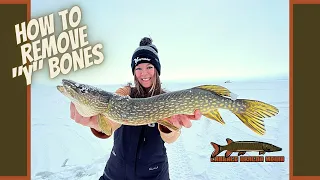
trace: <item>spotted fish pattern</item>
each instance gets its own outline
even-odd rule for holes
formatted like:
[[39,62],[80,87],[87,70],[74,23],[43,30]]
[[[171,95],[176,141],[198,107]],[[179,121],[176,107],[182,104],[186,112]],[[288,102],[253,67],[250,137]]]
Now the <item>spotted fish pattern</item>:
[[182,90],[170,92],[155,96],[146,98],[131,98],[128,96],[122,96],[112,93],[103,90],[87,84],[82,84],[69,80],[62,80],[62,86],[57,86],[58,90],[72,101],[80,114],[85,116],[102,115],[113,121],[121,124],[138,126],[157,122],[175,130],[178,129],[171,124],[163,119],[179,114],[194,114],[194,110],[198,109],[206,117],[222,124],[226,124],[217,110],[222,109],[227,109],[236,115],[245,125],[258,134],[262,135],[265,133],[264,118],[272,117],[280,112],[277,108],[269,104],[257,100],[241,99],[236,99],[232,98],[232,94],[228,89],[218,85],[204,85]]

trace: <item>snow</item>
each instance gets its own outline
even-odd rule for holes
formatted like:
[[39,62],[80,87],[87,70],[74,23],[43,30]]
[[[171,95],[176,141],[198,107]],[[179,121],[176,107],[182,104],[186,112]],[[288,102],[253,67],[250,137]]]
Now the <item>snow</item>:
[[[256,134],[248,128],[230,111],[224,110],[219,111],[226,124],[222,125],[203,116],[200,120],[194,121],[191,128],[184,128],[178,140],[171,144],[166,144],[169,161],[169,172],[172,180],[182,180],[237,179],[289,179],[289,79],[259,79],[248,81],[231,81],[231,83],[217,82],[193,82],[181,84],[163,82],[163,86],[170,91],[188,88],[204,84],[215,84],[224,86],[237,95],[239,99],[255,99],[269,103],[279,108],[279,115],[265,120],[266,134],[262,136]],[[88,128],[77,124],[69,118],[69,100],[57,91],[56,86],[33,84],[31,91],[31,175],[34,180],[50,179],[55,180],[64,179],[97,180],[102,174],[113,144],[113,138],[107,139],[100,139],[95,137]],[[226,145],[226,138],[230,138],[235,141],[261,141],[271,143],[282,148],[280,152],[267,153],[264,155],[285,156],[285,162],[272,163],[268,162],[238,162],[234,163],[228,162],[210,162],[210,156],[213,150],[210,141],[222,145]],[[100,88],[113,92],[121,86],[114,85],[112,86],[100,86]],[[258,152],[248,152],[244,155],[258,156]],[[220,155],[225,155],[223,151]]]

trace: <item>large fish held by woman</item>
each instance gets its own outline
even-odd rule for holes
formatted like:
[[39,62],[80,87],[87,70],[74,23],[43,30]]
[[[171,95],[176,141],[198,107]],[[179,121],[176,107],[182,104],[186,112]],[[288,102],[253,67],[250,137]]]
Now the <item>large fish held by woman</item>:
[[131,98],[128,96],[121,96],[87,84],[83,84],[63,79],[61,85],[57,86],[57,89],[74,103],[77,110],[84,117],[99,115],[98,122],[103,132],[107,134],[111,134],[111,127],[108,123],[105,118],[124,125],[130,125],[134,126],[143,125],[151,123],[159,123],[173,130],[179,129],[163,119],[179,114],[193,114],[197,108],[204,116],[210,119],[215,120],[222,124],[225,124],[217,109],[227,109],[236,115],[245,125],[258,134],[263,135],[265,131],[263,118],[275,116],[279,112],[277,108],[269,104],[257,100],[241,99],[235,99],[231,98],[232,93],[228,89],[218,85],[204,85],[182,90],[170,92],[146,98]]

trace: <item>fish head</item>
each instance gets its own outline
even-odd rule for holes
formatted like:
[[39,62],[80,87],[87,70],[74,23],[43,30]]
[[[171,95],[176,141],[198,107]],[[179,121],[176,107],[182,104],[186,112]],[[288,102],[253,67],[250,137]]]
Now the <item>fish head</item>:
[[67,97],[74,103],[80,106],[88,108],[91,108],[91,110],[95,110],[100,109],[107,108],[109,100],[110,100],[112,94],[107,92],[103,90],[90,85],[78,83],[74,81],[70,80],[63,79],[62,82],[62,87],[61,85],[57,86],[57,88],[61,93]]
[[268,143],[264,143],[263,146],[263,150],[266,152],[273,152],[280,151],[283,149],[281,148],[276,146]]

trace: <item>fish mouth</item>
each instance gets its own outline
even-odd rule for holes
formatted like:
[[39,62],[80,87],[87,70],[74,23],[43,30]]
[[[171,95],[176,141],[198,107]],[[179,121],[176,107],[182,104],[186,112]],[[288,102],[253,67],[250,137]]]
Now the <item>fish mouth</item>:
[[282,151],[282,148],[278,147],[276,147],[270,150],[274,151],[272,152]]
[[74,98],[74,95],[78,93],[77,89],[79,85],[79,84],[74,81],[65,79],[62,80],[62,85],[58,85],[57,88],[61,93],[68,97],[70,97]]
[[57,88],[61,93],[65,93],[66,91],[65,87],[60,85],[58,85]]
[[66,79],[62,79],[62,84],[65,89],[65,91],[70,91],[71,89],[76,92],[78,92],[78,89],[80,85],[78,85],[80,84],[76,82],[71,80]]

